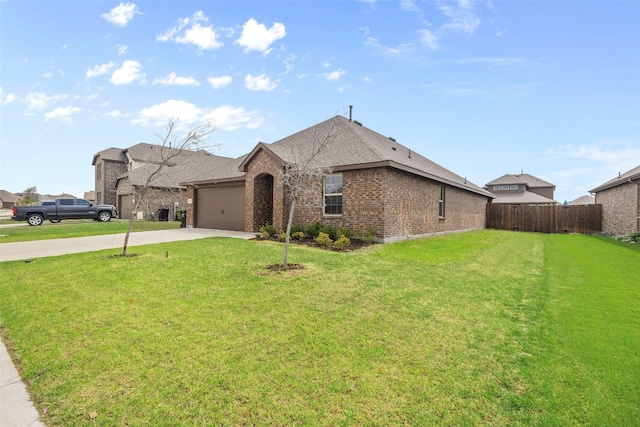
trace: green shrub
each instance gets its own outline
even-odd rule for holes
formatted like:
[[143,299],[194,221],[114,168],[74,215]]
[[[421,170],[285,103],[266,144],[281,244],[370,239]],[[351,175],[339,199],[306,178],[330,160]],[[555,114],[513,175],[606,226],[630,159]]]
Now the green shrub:
[[303,232],[304,231],[302,226],[293,224],[291,228],[291,235],[294,236],[292,235],[296,233]]
[[291,237],[298,240],[301,240],[305,238],[305,235],[303,231],[298,231],[296,232],[291,234]]
[[277,235],[276,234],[276,229],[273,225],[269,224],[262,225],[259,230],[261,237],[266,238]]
[[349,248],[351,246],[351,242],[350,239],[343,234],[342,236],[333,243],[334,247],[335,247],[342,250]]
[[372,243],[375,237],[373,232],[371,228],[366,228],[366,229],[355,232],[352,238],[368,244]]
[[624,236],[626,241],[633,243],[640,243],[640,231],[636,231],[638,232],[633,232],[628,234]]
[[311,238],[315,238],[319,235],[320,231],[320,223],[316,221],[316,222],[309,224],[308,225],[304,227],[304,233]]
[[338,237],[344,236],[350,239],[353,237],[353,232],[344,226],[341,226],[335,229],[335,236]]
[[319,232],[318,236],[315,240],[319,245],[324,246],[330,246],[333,242],[333,241],[329,236],[328,234],[323,232]]
[[319,232],[327,234],[332,240],[336,240],[338,236],[337,236],[335,228],[328,225],[321,225],[320,228]]
[[286,237],[287,235],[285,231],[281,230],[280,231],[278,234],[278,240],[282,242],[286,241]]

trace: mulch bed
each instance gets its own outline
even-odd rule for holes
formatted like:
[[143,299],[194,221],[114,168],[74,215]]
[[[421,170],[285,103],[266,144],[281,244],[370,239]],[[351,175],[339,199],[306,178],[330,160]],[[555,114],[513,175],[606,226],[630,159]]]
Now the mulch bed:
[[[333,246],[325,246],[318,244],[315,240],[311,239],[291,239],[290,242],[291,244],[302,245],[315,248],[332,251],[339,252],[348,252],[356,250],[370,246],[376,244],[375,242],[368,243],[357,240],[351,240],[351,244],[348,248],[344,249],[337,248]],[[271,241],[283,243],[276,237],[272,237],[266,238],[262,237],[258,237],[255,239],[260,240]]]

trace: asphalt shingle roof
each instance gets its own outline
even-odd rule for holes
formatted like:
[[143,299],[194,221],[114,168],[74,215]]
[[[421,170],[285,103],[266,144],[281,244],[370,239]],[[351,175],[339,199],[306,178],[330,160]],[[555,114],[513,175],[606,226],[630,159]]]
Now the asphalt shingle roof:
[[624,173],[613,179],[608,181],[601,185],[589,191],[591,193],[596,193],[603,190],[625,183],[633,179],[640,179],[640,164],[638,166]]
[[494,180],[486,184],[487,187],[494,185],[526,184],[530,188],[551,187],[555,188],[555,185],[538,178],[532,175],[522,173],[524,174],[506,174],[501,177]]
[[[160,173],[155,176],[149,184],[153,187],[176,188],[182,187],[181,183],[192,180],[194,176],[211,171],[213,171],[232,160],[231,158],[214,155],[205,151],[185,151],[177,156],[183,161],[178,164],[174,164],[165,166]],[[150,174],[157,170],[159,164],[145,164],[121,175],[117,180],[128,178],[131,184],[136,186],[145,185],[147,179]]]
[[378,166],[388,166],[400,169],[460,188],[489,197],[495,196],[467,180],[404,146],[393,139],[376,132],[355,121],[351,121],[341,116],[335,117],[270,144],[261,143],[241,162],[241,168],[259,148],[269,150],[285,162],[293,164],[308,160],[317,146],[328,140],[327,145],[315,158],[318,166],[330,167],[335,171],[358,168],[366,168]]

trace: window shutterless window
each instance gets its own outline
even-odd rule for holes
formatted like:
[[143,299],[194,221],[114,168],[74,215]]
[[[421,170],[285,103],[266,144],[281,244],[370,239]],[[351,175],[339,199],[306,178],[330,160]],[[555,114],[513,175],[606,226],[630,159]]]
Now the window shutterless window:
[[342,215],[342,197],[343,187],[342,174],[332,174],[324,177],[324,215]]
[[494,185],[493,188],[493,190],[500,190],[501,188],[501,186],[499,185]]
[[509,190],[509,185],[502,185],[501,188],[503,190]]
[[510,185],[510,190],[516,190],[518,189],[518,185]]
[[439,217],[444,218],[445,216],[445,189],[444,185],[441,185],[439,189],[439,194],[438,211]]

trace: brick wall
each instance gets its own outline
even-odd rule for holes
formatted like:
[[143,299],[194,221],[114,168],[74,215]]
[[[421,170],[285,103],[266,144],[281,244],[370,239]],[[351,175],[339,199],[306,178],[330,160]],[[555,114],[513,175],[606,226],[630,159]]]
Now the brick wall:
[[[447,186],[445,201],[445,216],[442,220],[438,215],[439,183],[407,173],[388,168],[343,171],[343,214],[339,216],[325,216],[323,212],[323,187],[321,181],[315,185],[317,197],[300,201],[296,208],[294,224],[305,225],[316,221],[336,227],[344,226],[352,230],[362,230],[370,228],[376,237],[385,239],[460,230],[484,228],[487,198],[473,193]],[[285,204],[286,210],[290,204]]]
[[97,159],[94,171],[101,165],[101,176],[99,180],[96,172],[95,175],[95,188],[96,194],[102,193],[102,200],[97,202],[105,204],[110,204],[115,206],[117,203],[117,195],[115,185],[118,176],[126,172],[126,164],[122,162],[116,162],[107,160],[103,160],[101,157]]
[[[439,183],[391,168],[376,168],[372,169],[343,171],[343,214],[338,216],[324,216],[323,185],[322,179],[312,185],[314,196],[300,199],[297,204],[293,224],[303,226],[317,221],[335,227],[344,226],[352,230],[371,229],[376,237],[386,239],[460,230],[484,228],[487,197],[446,185],[445,218],[440,218],[438,214]],[[290,199],[282,184],[282,163],[264,151],[260,151],[247,166],[245,198],[246,207],[245,231],[256,232],[263,223],[271,223],[278,230],[286,229],[290,204]],[[188,224],[193,225],[193,210],[192,205],[188,207]],[[185,197],[195,198],[191,188]]]
[[[271,199],[273,201],[271,210],[272,218],[269,222],[279,230],[286,226],[284,219],[284,203],[282,177],[283,170],[281,162],[269,155],[264,150],[260,150],[254,157],[247,167],[245,179],[246,179],[245,196],[246,200],[245,225],[245,231],[249,232],[258,231],[260,226],[264,225],[266,218],[264,210],[269,208],[265,206],[265,202]],[[273,177],[273,186],[266,185],[265,178],[268,174]],[[265,194],[269,189],[272,191],[272,196]]]
[[[138,211],[141,212],[144,219],[149,218],[149,213],[153,213],[157,220],[158,208],[166,208],[170,209],[169,214],[169,220],[174,220],[173,213],[174,202],[178,202],[178,210],[188,210],[187,199],[187,191],[182,189],[148,188],[141,200]],[[124,195],[131,195],[133,191],[128,179],[124,179],[119,181],[117,196]]]
[[640,184],[633,182],[629,182],[609,189],[604,190],[597,193],[595,203],[602,204],[602,215],[603,219],[602,230],[621,235],[626,234],[634,231],[638,231],[640,214]]

